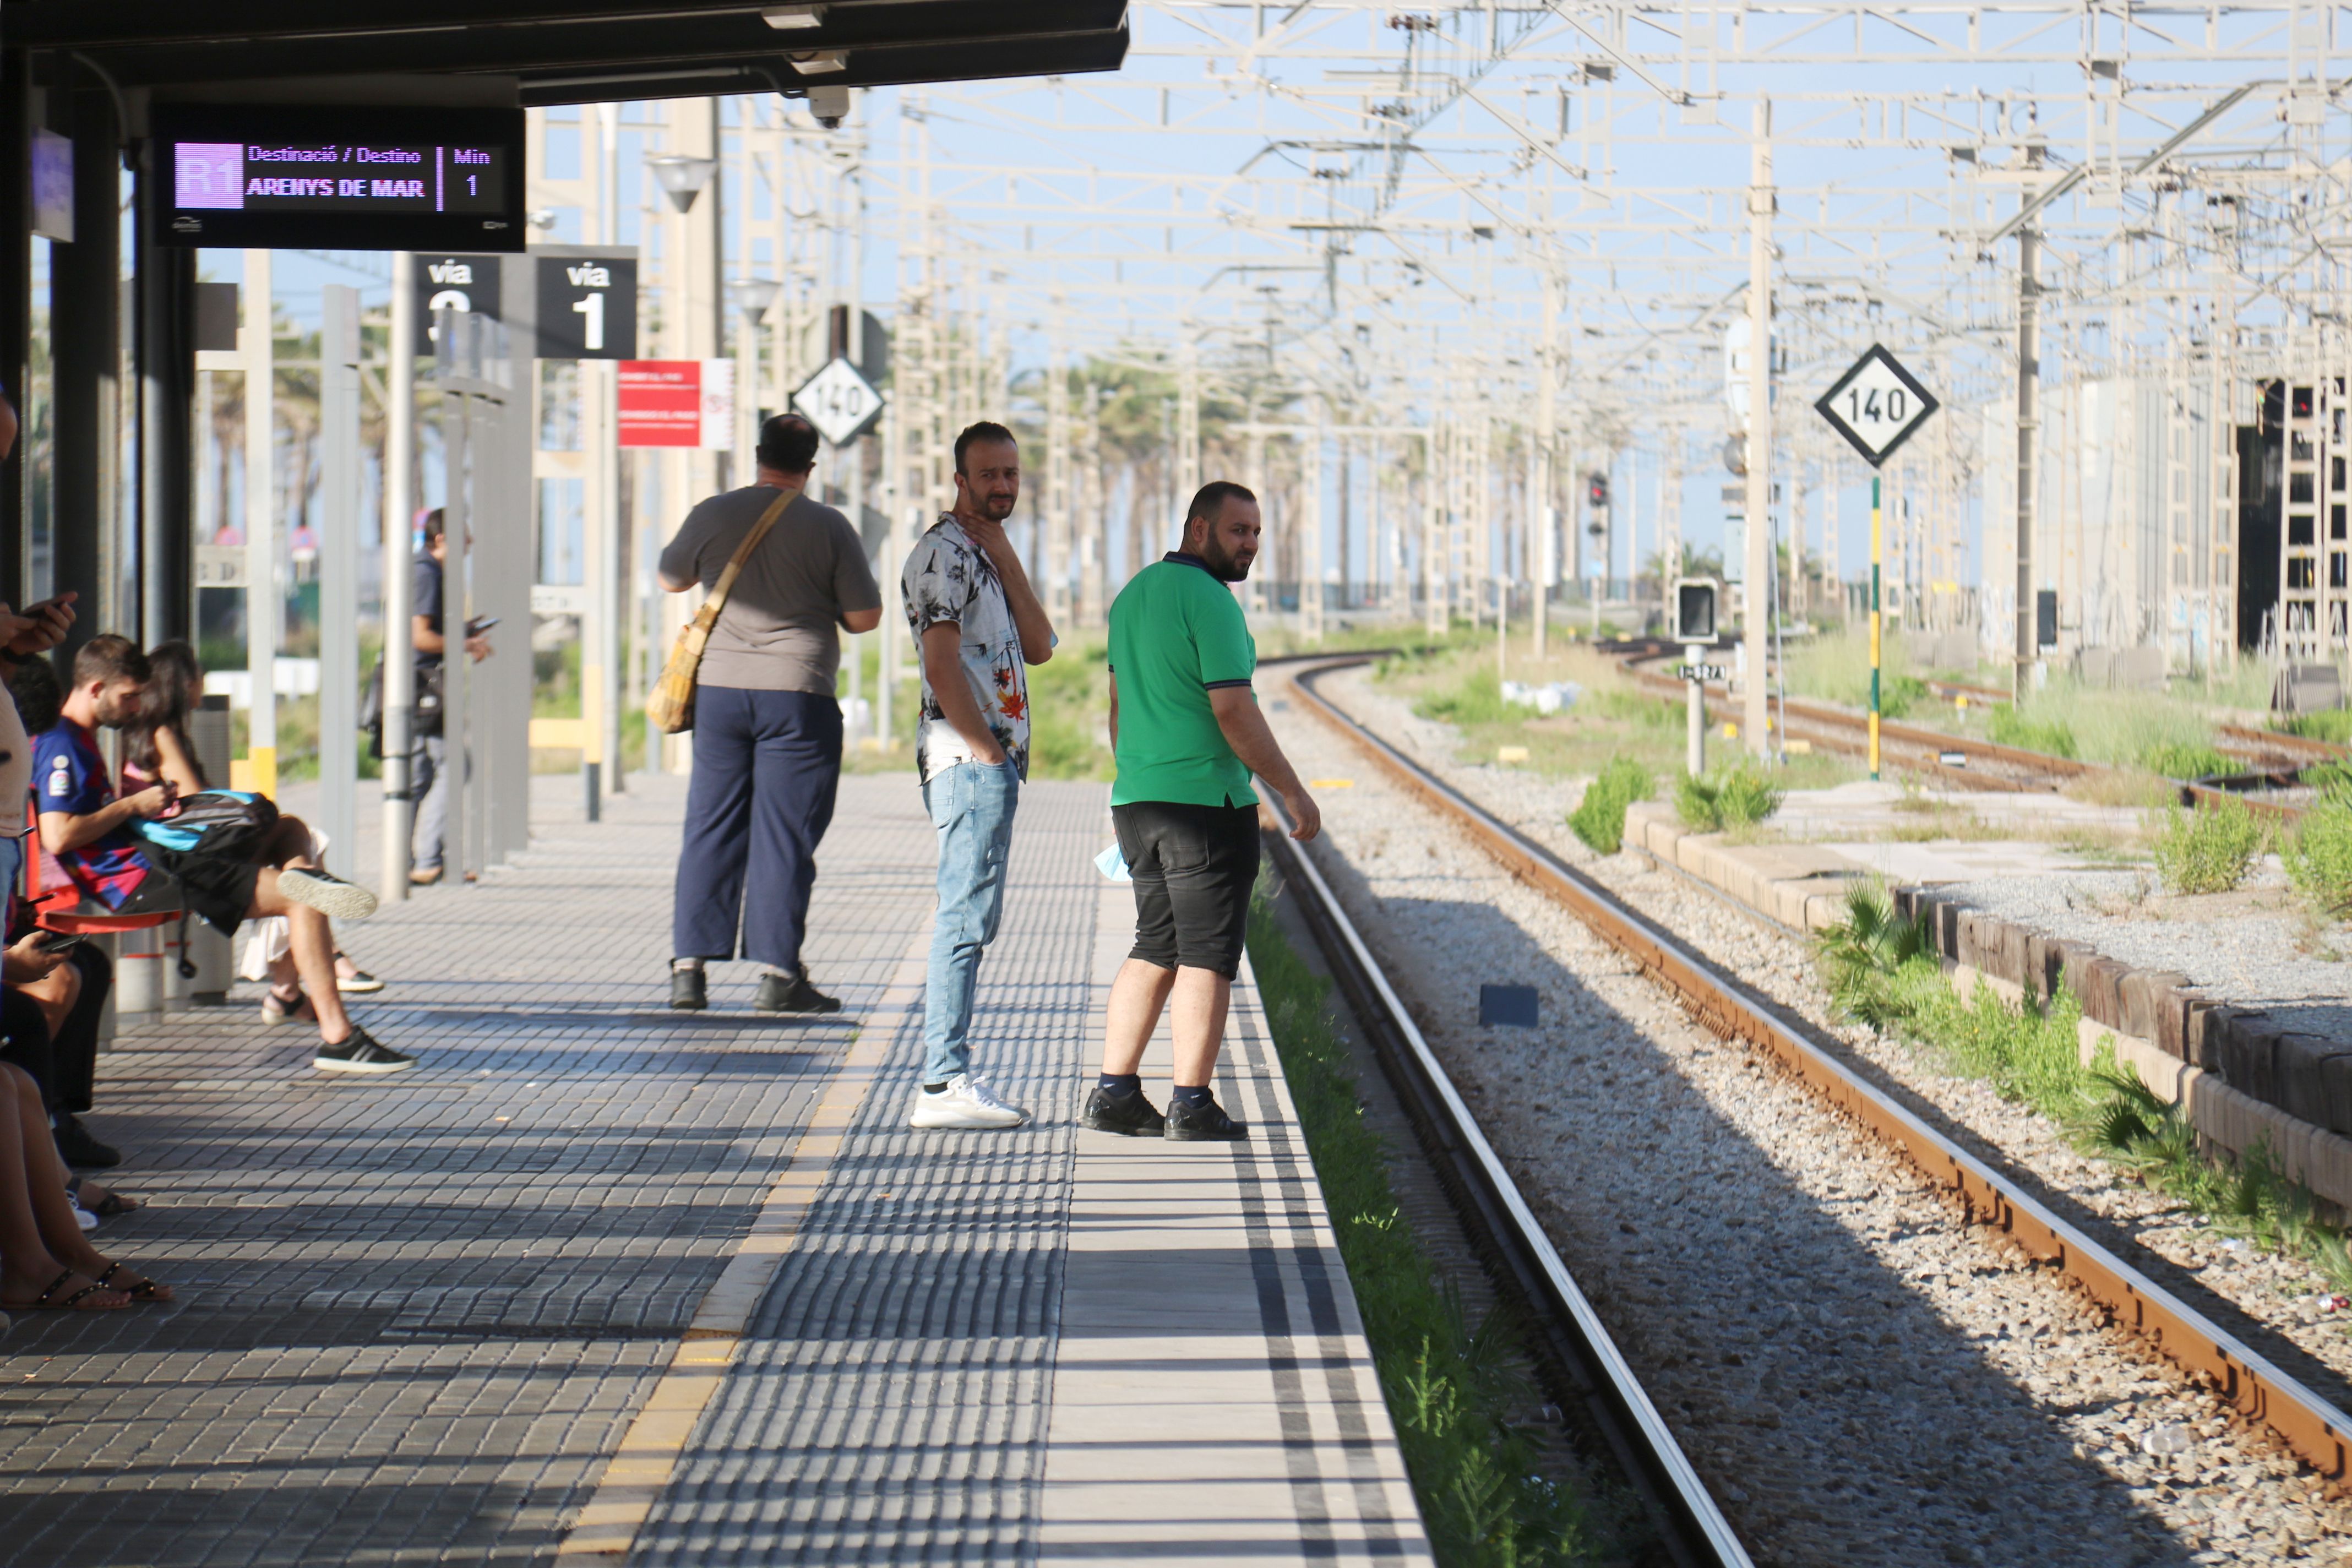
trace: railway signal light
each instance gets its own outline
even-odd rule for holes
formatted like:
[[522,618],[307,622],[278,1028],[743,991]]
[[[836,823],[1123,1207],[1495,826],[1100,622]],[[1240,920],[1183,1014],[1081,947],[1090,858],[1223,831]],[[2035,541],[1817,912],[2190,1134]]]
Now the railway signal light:
[[1717,609],[1720,588],[1717,580],[1711,578],[1682,578],[1675,584],[1675,620],[1672,640],[1685,645],[1711,644],[1717,638]]
[[1609,482],[1606,473],[1593,472],[1587,477],[1588,502],[1594,510],[1606,510],[1610,503]]

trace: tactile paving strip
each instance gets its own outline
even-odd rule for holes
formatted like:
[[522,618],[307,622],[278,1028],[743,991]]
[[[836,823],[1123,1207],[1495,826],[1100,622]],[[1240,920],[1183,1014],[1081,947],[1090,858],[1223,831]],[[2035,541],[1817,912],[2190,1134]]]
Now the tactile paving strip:
[[915,1132],[905,1126],[920,1060],[920,1015],[902,1028],[889,1058],[900,1069],[863,1101],[828,1186],[806,1218],[726,1378],[678,1464],[676,1480],[639,1532],[632,1562],[650,1565],[752,1563],[997,1563],[1032,1558],[1066,1223],[1074,1121],[1092,1041],[1089,973],[1099,884],[1090,860],[1108,835],[1100,786],[1033,784],[1021,799],[1004,924],[982,967],[974,1030],[974,1069],[1038,1117],[1017,1133]]

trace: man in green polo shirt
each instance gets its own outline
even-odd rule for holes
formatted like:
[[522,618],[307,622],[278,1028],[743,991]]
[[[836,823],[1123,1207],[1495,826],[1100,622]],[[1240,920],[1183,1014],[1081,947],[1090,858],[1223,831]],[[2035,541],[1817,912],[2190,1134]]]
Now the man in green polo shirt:
[[[1255,646],[1229,585],[1244,581],[1257,552],[1262,522],[1255,495],[1237,484],[1219,480],[1203,487],[1188,508],[1181,548],[1131,578],[1110,609],[1111,737],[1118,767],[1111,804],[1119,848],[1131,875],[1138,912],[1138,941],[1112,985],[1101,1077],[1086,1107],[1083,1124],[1096,1131],[1189,1141],[1241,1139],[1246,1129],[1215,1103],[1211,1086],[1243,945],[1259,854],[1254,772],[1279,794],[1302,842],[1319,830],[1319,812],[1276,742],[1251,690]],[[1139,1069],[1147,1042],[1173,996],[1174,1088],[1165,1117],[1142,1094]]]

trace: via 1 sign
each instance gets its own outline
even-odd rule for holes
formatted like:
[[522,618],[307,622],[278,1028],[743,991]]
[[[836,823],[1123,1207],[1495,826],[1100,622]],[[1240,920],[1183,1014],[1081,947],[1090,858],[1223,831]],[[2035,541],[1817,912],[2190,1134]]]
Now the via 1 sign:
[[1817,411],[1874,468],[1880,467],[1939,406],[1937,399],[1882,345],[1873,344],[1815,405]]

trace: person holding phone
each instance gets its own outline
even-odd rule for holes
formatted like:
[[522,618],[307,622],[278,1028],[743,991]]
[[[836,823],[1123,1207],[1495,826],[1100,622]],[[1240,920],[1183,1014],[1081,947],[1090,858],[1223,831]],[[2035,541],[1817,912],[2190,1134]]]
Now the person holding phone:
[[[75,658],[73,683],[56,724],[35,745],[35,790],[42,849],[79,892],[88,912],[117,914],[193,912],[229,935],[247,918],[287,917],[295,963],[321,1036],[312,1066],[322,1071],[383,1074],[413,1067],[415,1058],[383,1045],[351,1019],[335,984],[332,918],[363,919],[376,908],[374,895],[317,867],[307,825],[268,808],[260,835],[239,851],[173,850],[143,848],[132,825],[172,816],[179,791],[170,779],[120,796],[95,740],[98,727],[120,727],[135,720],[152,666],[134,644],[120,636],[103,635],[84,645]],[[191,798],[259,812],[268,803],[212,794]]]
[[[445,565],[447,552],[445,510],[436,507],[425,514],[423,524],[425,549],[414,562],[411,639],[415,666],[416,713],[412,728],[411,797],[415,802],[410,881],[415,886],[428,886],[442,880],[450,794],[446,736],[440,700],[446,641],[444,630]],[[492,618],[468,621],[465,652],[478,663],[495,652],[486,632],[497,622]]]

